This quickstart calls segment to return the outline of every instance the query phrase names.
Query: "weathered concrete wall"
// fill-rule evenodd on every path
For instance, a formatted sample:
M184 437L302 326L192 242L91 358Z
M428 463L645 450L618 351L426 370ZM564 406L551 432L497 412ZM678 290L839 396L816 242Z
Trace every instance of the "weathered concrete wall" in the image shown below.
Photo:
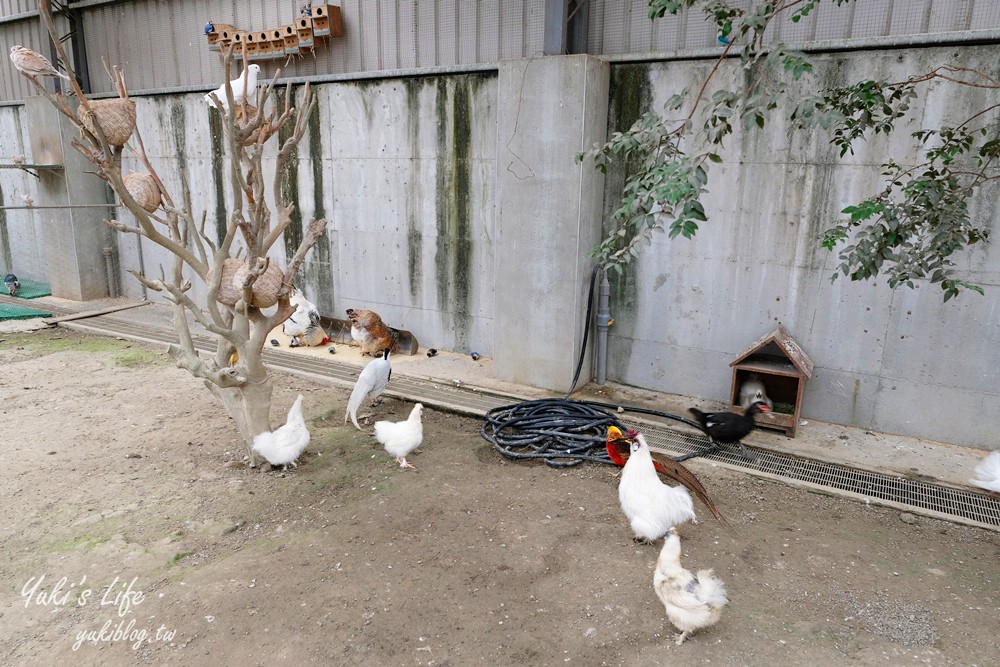
M43 282L48 280L48 265L46 261L42 235L37 233L38 211L5 208L25 206L25 195L32 199L37 195L36 179L24 170L0 168L0 273L14 272L19 278ZM22 157L30 161L31 156L30 143L23 107L0 107L0 163L9 164Z
M586 309L585 289L593 262L584 256L599 239L601 194L604 178L596 170L579 166L573 156L603 139L606 126L609 72L608 63L588 56L565 56L503 61L500 66L497 161L498 182L496 280L496 357L493 370L500 379L567 392L582 348L582 331Z
M1000 393L993 368L1000 341L1000 249L992 244L956 259L969 276L987 289L985 298L971 292L944 304L940 289L921 282L916 290L890 289L881 283L831 282L837 256L820 248L818 238L843 207L875 193L881 182L878 166L891 154L903 162L915 160L908 134L919 125L902 126L893 138L878 137L856 147L856 154L841 161L822 132L789 134L777 114L767 131L731 136L723 155L725 163L712 169L706 207L710 219L691 241L658 235L623 278L614 281L610 377L632 385L722 401L727 398L731 380L730 361L747 345L782 322L817 365L803 402L804 417L985 447L995 444L994 421L983 416L1000 413ZM613 68L610 130L625 128L646 109L661 109L670 95L703 80L711 62L622 65ZM815 57L819 85L837 85L864 78L898 80L955 59L953 48L912 51L856 53ZM914 116L928 124L947 118L960 120L991 104L984 93L936 86L915 103ZM997 187L989 187L972 204L975 221L998 231ZM992 46L962 50L962 64L992 72L996 55ZM611 211L621 190L621 170L608 174L606 213ZM727 77L738 63L732 62L723 73Z
M545 74L571 72L554 61L532 74L523 60L504 64L522 71L516 99L528 103L516 136L518 154L547 175L518 189L518 166L502 154L511 130L512 95L492 73L322 84L315 88L320 102L284 187L298 198L301 220L327 216L329 233L308 258L299 282L324 314L340 316L347 307L371 306L393 325L412 330L423 345L494 356L499 368L549 369L552 354L566 354L561 367L575 363L588 244L593 242L602 192L597 181L586 181L587 165L573 177L572 157L590 130L564 132L568 126L603 114L602 108L566 110L565 103L588 104L595 98L575 87L593 84L590 75L562 80ZM726 163L713 167L707 206L710 218L693 241L658 236L613 288L609 379L651 389L724 401L730 386L729 360L749 343L782 322L814 360L817 369L807 388L802 413L811 418L985 447L994 443L990 415L1000 413L1000 399L992 363L1000 342L1000 251L989 245L958 259L974 280L988 288L985 298L971 293L945 304L937 287L890 290L882 284L830 281L837 257L819 248L817 237L843 207L868 195L879 181L879 163L898 147L906 160L907 130L860 145L856 156L840 161L821 132L789 134L776 115L767 132L732 136L723 155ZM225 226L230 188L218 118L197 94L137 99L139 122L149 153L177 200L189 199L216 232ZM710 61L611 66L608 129L622 129L648 109L659 109L672 93L701 82ZM956 58L954 49L816 56L819 83L836 84L863 77L900 78ZM985 93L939 86L917 102L916 116L929 123L989 106ZM120 235L121 269L140 268L155 277L168 256L145 240L141 262L135 237ZM0 136L26 146L24 109L0 108ZM998 230L997 186L972 203L976 220ZM512 335L500 322L530 323L530 330L549 332L559 352ZM961 64L992 71L994 50L986 46L961 49ZM8 202L29 183L25 174L0 170L0 185ZM611 170L603 190L605 216L622 184L622 172ZM523 275L536 290L526 295L509 279L518 259L530 257ZM545 94L562 88L564 113L546 113ZM577 256L555 241L572 225ZM137 282L123 272L121 283L132 297L142 294ZM289 234L289 248L296 246L304 224L298 220ZM570 377L560 378L529 381L560 389Z
M314 87L318 103L296 157L281 186L299 204L295 220L282 246L271 253L281 261L292 254L299 244L304 227L313 216L328 218L327 235L308 256L298 283L324 314L342 318L347 307L375 309L390 325L411 330L425 346L493 354L493 261L496 124L496 74L467 75L327 84ZM200 94L137 99L138 120L150 157L175 199L192 201L197 215L207 210L209 228L224 234L232 192L218 113L208 108ZM169 256L147 240L142 240L142 265L148 275L159 276L159 265L168 266ZM126 238L120 243L123 268L140 268L136 238ZM273 178L275 141L265 154L266 182ZM129 277L124 282L131 296L140 296L141 288Z

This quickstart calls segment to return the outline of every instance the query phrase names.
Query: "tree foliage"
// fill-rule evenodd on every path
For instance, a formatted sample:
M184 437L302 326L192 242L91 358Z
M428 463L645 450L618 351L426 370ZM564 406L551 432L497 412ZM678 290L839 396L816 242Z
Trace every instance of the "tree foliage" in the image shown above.
M649 0L649 17L654 20L686 10L701 11L715 25L724 48L697 90L685 90L669 99L662 114L650 110L626 131L613 134L607 142L577 156L579 160L590 159L604 173L612 159L630 164L620 206L611 214L609 235L590 253L607 269L619 272L658 231L690 239L707 219L701 199L708 186L711 163L722 162L720 152L737 125L746 131L763 128L774 113L786 114L794 130L826 130L843 158L857 143L875 135L892 133L926 85L936 81L962 88L1000 90L1000 81L976 70L947 64L898 82L867 80L800 98L793 97L787 84L812 75L812 65L805 55L778 44L763 45L764 32L773 21L786 18L796 23L811 13L823 0L780 0L758 3L749 10L721 0ZM832 223L820 240L824 247L839 253L838 275L861 281L884 275L892 288L925 279L941 288L946 301L967 288L983 294L982 288L960 278L955 272L954 253L989 239L989 230L973 223L967 202L986 183L1000 177L996 162L1000 149L998 103L981 110L958 125L919 130L911 134L921 148L921 163L903 166L890 158L881 166L886 185L880 192L841 211L844 217ZM718 83L721 63L737 54L742 64L728 83ZM826 0L839 6L854 0Z

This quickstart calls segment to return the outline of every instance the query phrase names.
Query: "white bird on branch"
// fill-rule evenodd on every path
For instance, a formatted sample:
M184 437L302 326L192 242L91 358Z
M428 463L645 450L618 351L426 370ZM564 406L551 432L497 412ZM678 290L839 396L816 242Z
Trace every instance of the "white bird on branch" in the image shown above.
M255 94L257 87L258 74L260 70L260 66L255 64L247 67L238 79L230 81L234 103L240 104L246 101L252 102L252 99L248 100L248 91L251 96ZM225 83L213 92L216 96L224 109L228 110L228 102L225 90ZM214 107L215 105L211 94L205 95L205 99L208 105Z

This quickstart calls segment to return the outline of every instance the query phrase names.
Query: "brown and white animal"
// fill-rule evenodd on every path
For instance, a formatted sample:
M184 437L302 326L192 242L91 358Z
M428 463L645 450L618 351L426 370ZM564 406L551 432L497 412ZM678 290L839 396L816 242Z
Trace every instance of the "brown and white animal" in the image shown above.
M56 70L44 56L28 48L19 45L15 45L10 48L10 58L17 70L22 73L32 78L40 76L51 76L60 77L68 81L72 80L68 76Z
M289 411L287 419L285 424L272 432L265 432L255 436L252 447L254 451L260 454L273 466L296 467L296 461L310 441L310 434L304 420L301 406L304 397L300 394Z
M681 545L676 530L671 529L666 537L658 559L653 579L654 590L664 606L668 619L680 632L675 641L678 646L693 632L711 626L719 620L723 607L729 602L724 583L716 577L711 569L701 570L694 574L682 567L680 561Z
M642 436L634 431L628 431L625 437L631 441L631 453L623 468L619 485L620 506L628 519L636 540L651 542L664 536L671 527L687 521L696 521L692 499L687 489L682 486L672 487L663 483L658 476L648 446Z
M413 408L407 420L398 422L384 421L377 421L374 425L374 435L388 453L399 463L401 468L414 468L406 460L406 456L419 447L423 440L422 421L423 404L417 403Z
M398 344L392 330L386 326L379 315L373 311L360 309L347 309L346 312L352 324L351 331L352 339L360 345L362 357L366 354L373 356L379 356L382 350L388 349L395 353L398 349Z
M283 324L283 332L290 337L290 347L311 346L319 346L331 341L321 325L321 318L317 308L305 298L301 291L293 287L289 301L295 306L296 310Z

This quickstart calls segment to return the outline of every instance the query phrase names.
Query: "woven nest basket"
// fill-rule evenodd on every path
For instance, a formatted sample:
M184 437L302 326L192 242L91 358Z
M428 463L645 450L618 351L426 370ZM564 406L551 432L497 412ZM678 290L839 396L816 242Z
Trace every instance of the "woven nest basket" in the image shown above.
M117 148L124 146L136 127L136 110L134 101L119 98L88 101L91 112L81 105L77 110L76 115L86 129L97 137L93 121L95 116L109 144Z
M136 173L134 172L127 175L124 179L124 184L128 192L139 205L148 212L152 213L159 207L161 198L159 190L153 178L148 173Z
M242 285L250 269L243 260L231 258L224 261L222 278L219 291L216 298L219 302L233 307L242 296ZM283 272L273 261L263 275L259 276L252 286L252 300L250 305L257 308L267 308L276 304L283 279Z

